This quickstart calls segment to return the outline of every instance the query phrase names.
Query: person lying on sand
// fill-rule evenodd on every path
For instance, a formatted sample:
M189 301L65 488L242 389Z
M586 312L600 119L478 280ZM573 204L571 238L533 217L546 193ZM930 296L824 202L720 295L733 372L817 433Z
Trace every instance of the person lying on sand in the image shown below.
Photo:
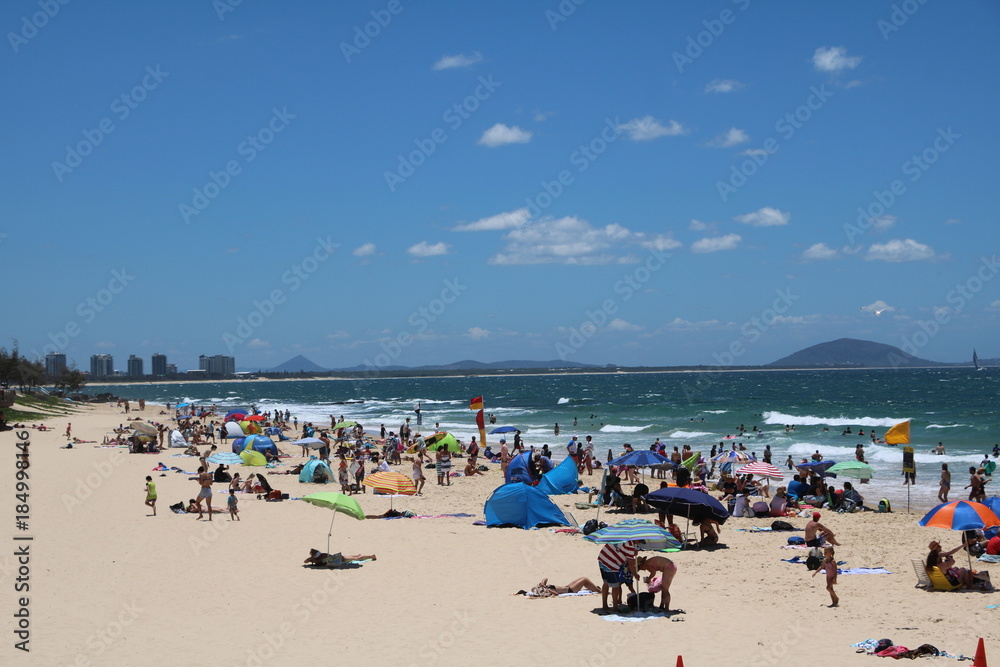
M332 554L323 553L316 549L310 549L309 556L305 559L304 564L309 564L318 566L335 567L342 565L346 562L367 560L376 561L377 559L375 555L352 555L344 556L340 553Z
M576 593L582 590L587 590L596 593L600 592L600 588L589 579L585 577L581 577L571 582L566 586L559 586L548 584L548 578L544 579L531 589L530 594L526 591L520 591L515 594L522 595L526 595L532 598L547 598L570 593Z

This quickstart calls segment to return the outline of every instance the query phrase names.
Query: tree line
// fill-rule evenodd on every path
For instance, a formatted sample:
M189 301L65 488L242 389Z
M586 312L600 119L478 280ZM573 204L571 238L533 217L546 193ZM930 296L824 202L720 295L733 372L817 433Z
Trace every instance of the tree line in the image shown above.
M47 375L44 360L36 359L31 359L21 354L15 341L11 350L0 348L0 386L16 388L20 391L24 392L43 385L51 385L60 390L74 392L79 391L86 383L86 376L80 371L72 366L65 368L55 377Z

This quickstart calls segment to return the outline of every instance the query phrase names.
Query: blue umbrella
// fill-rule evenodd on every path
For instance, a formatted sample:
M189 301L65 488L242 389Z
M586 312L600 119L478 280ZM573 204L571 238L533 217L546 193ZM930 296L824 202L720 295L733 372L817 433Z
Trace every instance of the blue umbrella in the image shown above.
M650 450L636 450L623 455L609 462L608 465L620 466L624 465L628 465L640 467L666 463L670 463L670 459Z
M514 427L510 426L502 426L494 429L489 432L491 434L496 434L512 432L516 432L518 429Z
M823 460L823 461L800 464L796 465L796 468L804 472L811 470L824 477L837 478L837 473L828 472L828 469L835 465L835 462L831 460Z
M681 545L670 532L659 526L652 524L640 524L623 522L598 530L582 538L596 544L619 544L631 541L665 541L668 548L680 549Z
M719 500L704 492L682 487L667 487L647 494L645 498L650 505L673 515L683 516L694 521L699 521L705 518L710 518L722 524L729 518L729 514Z
M190 405L190 403L181 403L176 406L178 408L186 407Z
M221 452L223 453L218 453L206 459L208 463L216 464L235 465L243 463L242 459L236 454L229 452Z

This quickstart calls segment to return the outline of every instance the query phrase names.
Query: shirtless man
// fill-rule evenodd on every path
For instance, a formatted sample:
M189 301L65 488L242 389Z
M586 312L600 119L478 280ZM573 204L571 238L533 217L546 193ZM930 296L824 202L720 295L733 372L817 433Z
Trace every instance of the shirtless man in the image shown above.
M211 504L212 496L212 491L211 486L213 482L212 474L207 472L204 467L199 467L197 479L201 489L197 498L196 503L199 515L199 519L203 518L202 504L202 500L206 498L208 509L209 521L212 520L213 509Z
M985 497L984 482L979 470L974 467L969 467L970 480L970 484L965 487L967 489L971 489L968 498L969 501L977 501L982 502Z
M811 547L817 547L821 546L824 540L835 546L842 546L835 538L835 534L818 521L822 515L818 512L813 512L811 520L806 524L805 531L805 545Z
M501 438L500 445L501 443L500 456L502 472L505 473L510 459L509 451L505 440Z
M637 569L650 572L646 582L651 583L650 592L655 594L657 585L655 580L658 575L660 579L658 586L661 594L660 608L665 611L669 611L671 597L669 589L672 581L677 571L677 566L671 559L660 556L652 557L638 557L636 561Z

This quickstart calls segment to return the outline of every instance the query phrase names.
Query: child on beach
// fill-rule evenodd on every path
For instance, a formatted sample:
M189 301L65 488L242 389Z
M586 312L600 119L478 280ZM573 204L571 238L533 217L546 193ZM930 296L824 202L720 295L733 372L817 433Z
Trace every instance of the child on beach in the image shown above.
M350 495L351 491L346 460L341 459L338 470L338 477L341 488L341 494Z
M156 508L155 504L157 499L157 494L154 482L152 481L152 477L147 475L146 478L146 499L144 504L152 508L153 512L152 516L156 516Z
M235 489L230 488L230 494L227 501L231 520L239 521L238 499L235 494Z
M829 608L837 607L839 603L839 599L834 590L834 586L837 582L837 565L834 557L835 553L833 546L826 546L824 549L824 560L821 566L813 572L813 578L821 571L825 571L827 584L826 589L830 594L832 603Z

